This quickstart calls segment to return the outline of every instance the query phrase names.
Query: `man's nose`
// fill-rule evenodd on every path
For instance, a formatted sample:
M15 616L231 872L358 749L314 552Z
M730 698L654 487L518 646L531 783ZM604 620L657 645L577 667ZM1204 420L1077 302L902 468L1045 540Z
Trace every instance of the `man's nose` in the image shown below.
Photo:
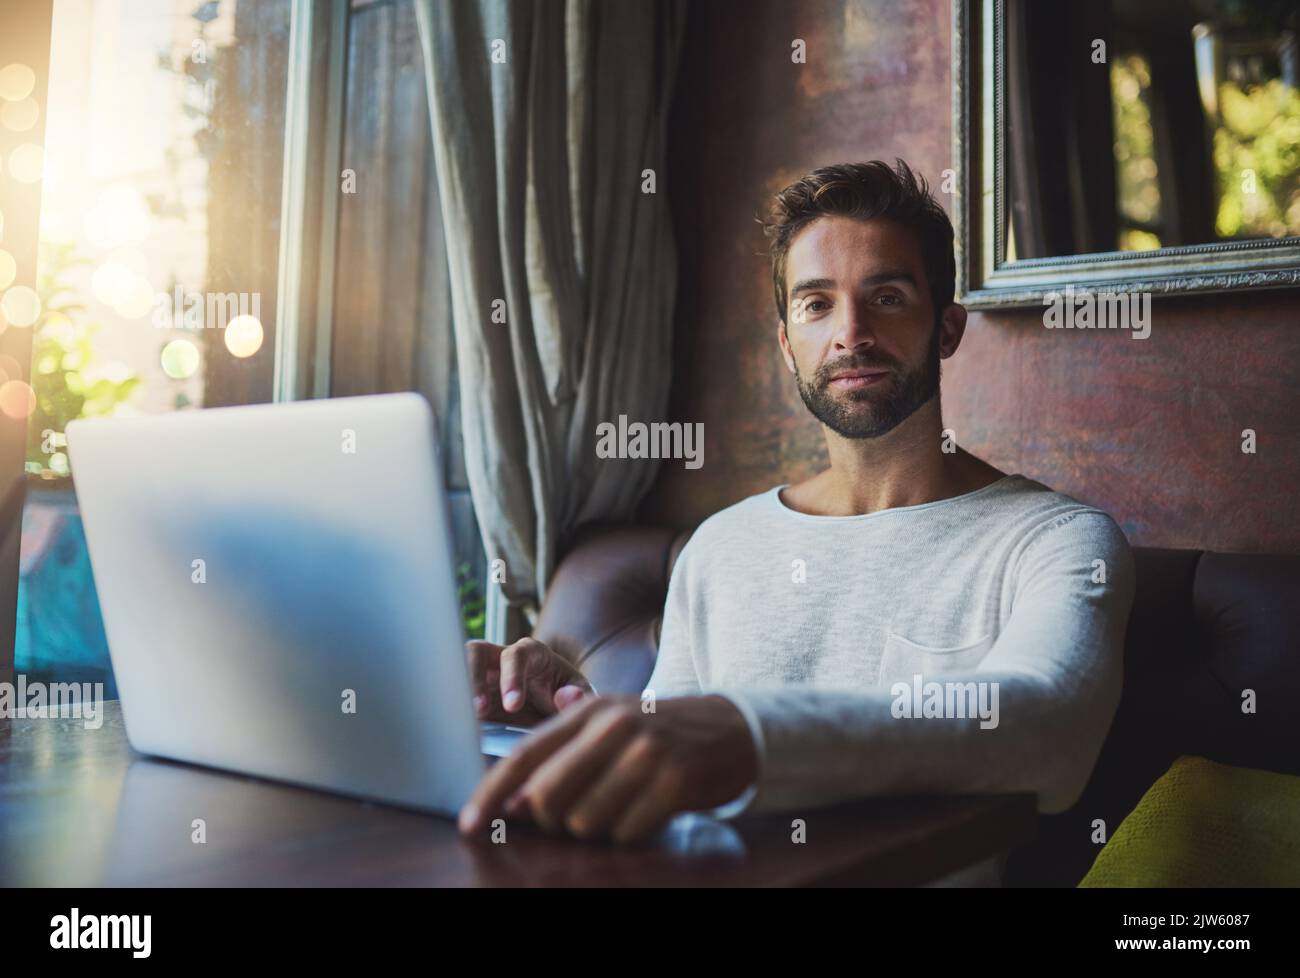
M833 339L836 349L846 351L869 348L875 344L875 338L866 309L856 303L843 305L844 314L837 324Z

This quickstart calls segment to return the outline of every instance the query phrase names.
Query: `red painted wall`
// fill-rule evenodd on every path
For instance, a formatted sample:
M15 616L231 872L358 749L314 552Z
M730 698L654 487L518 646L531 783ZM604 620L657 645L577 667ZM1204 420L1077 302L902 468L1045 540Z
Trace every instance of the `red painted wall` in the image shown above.
M705 424L705 462L697 471L668 461L642 511L646 520L687 527L746 495L806 477L826 464L820 429L803 407L779 355L765 239L757 223L773 193L809 169L832 162L902 156L937 184L951 160L950 0L800 0L713 0L694 4L674 111L670 179L681 261L672 417ZM1141 342L1121 333L1045 330L1036 310L973 314L962 349L944 365L944 417L964 447L1007 471L1021 472L1112 513L1136 545L1300 554L1300 292L1263 292L1155 301L1151 336ZM808 64L791 64L791 43L797 37L807 42ZM1241 430L1257 430L1258 454L1241 453Z

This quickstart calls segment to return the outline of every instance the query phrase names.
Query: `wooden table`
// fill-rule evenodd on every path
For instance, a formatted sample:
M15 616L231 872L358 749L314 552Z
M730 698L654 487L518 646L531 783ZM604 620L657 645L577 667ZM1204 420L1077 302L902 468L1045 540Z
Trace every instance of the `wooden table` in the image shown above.
M1032 795L883 800L789 815L720 822L697 815L675 820L653 845L629 850L547 836L527 826L509 825L506 844L463 840L447 819L137 755L128 746L118 703L108 702L101 729L87 729L82 719L0 719L0 886L671 886L912 885L929 883L1030 840L1036 820ZM792 842L793 817L805 820L806 843ZM207 842L193 842L195 819L202 819Z

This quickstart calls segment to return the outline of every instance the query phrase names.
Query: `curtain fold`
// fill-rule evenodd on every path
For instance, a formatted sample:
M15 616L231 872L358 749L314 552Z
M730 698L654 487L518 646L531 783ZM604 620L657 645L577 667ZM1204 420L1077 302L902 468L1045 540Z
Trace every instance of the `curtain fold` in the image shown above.
M488 559L505 560L504 592L510 603L530 608L543 598L558 548L577 527L589 521L628 519L653 480L658 460L597 458L595 429L603 422L663 420L669 386L672 319L676 288L676 254L665 190L667 116L686 17L683 0L612 3L571 0L416 0L447 249L468 480ZM643 172L654 170L656 193L643 193Z

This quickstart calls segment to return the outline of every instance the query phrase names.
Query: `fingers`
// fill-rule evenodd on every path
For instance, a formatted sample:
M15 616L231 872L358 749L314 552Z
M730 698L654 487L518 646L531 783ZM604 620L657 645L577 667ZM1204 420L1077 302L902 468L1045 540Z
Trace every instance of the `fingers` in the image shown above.
M671 768L660 768L647 786L636 794L629 805L616 820L611 834L614 841L620 844L628 844L644 840L664 826L678 809L682 785L676 770Z
M589 839L609 835L615 823L633 804L636 798L648 790L656 775L662 756L651 738L639 735L625 744L616 762L588 788L572 807L565 821L566 828L576 836Z
M554 694L553 701L556 712L563 710L584 698L591 692L590 688L574 683L559 688Z
M676 812L710 807L734 796L757 776L753 743L743 716L729 703L718 697L689 697L672 701L673 724L647 722L634 697L585 697L551 719L488 772L460 815L461 830L474 833L502 811L511 818L528 814L546 831L565 829L579 837L609 836L619 843L639 842L659 830Z
M561 831L573 806L617 759L637 731L636 718L622 709L606 709L599 711L589 711L590 718L574 737L558 749L535 770L517 794L528 808L535 822L549 832Z
M460 829L467 834L481 830L492 816L501 811L505 802L522 786L534 770L577 733L586 721L586 710L573 710L555 718L519 743L511 753L490 768L461 811L459 821Z
M461 831L469 833L480 831L493 816L503 811L509 817L528 815L545 831L556 832L565 829L580 837L612 834L621 841L635 841L660 826L674 811L678 796L656 798L647 806L643 797L662 777L661 752L650 737L641 734L635 713L590 700L588 705L567 712L520 745L513 754L492 768L461 813Z
M530 716L533 721L556 713L593 692L582 675L543 643L528 637L506 646L475 639L466 644L476 715L480 720Z
M552 653L541 643L531 638L524 638L503 649L500 655L500 691L502 706L509 713L519 712L527 702L526 691L529 674L537 671L545 665L545 659Z

